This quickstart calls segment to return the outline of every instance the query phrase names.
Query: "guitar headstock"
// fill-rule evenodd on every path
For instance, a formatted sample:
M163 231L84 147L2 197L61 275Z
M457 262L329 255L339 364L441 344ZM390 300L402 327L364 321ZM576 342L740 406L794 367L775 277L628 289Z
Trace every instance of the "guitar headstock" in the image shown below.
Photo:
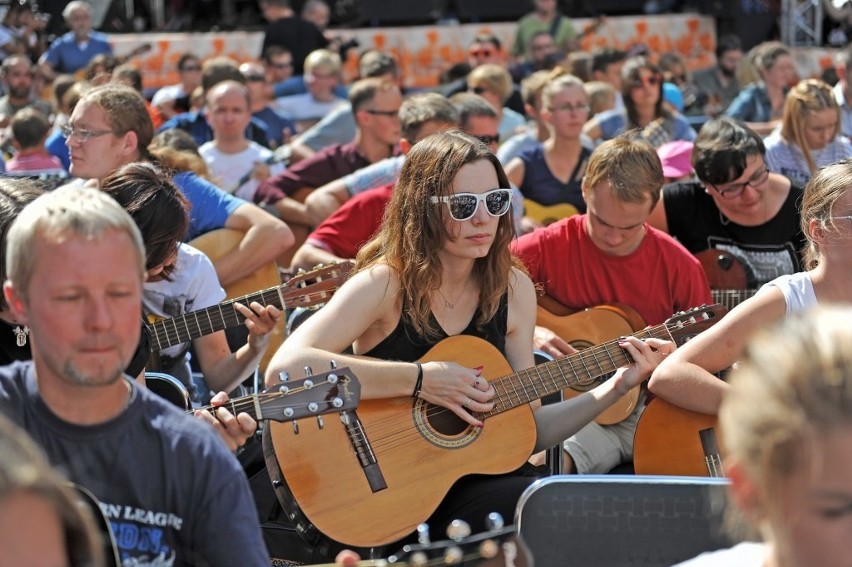
M285 422L307 417L317 417L325 414L353 410L357 408L360 395L360 383L348 367L333 369L322 374L312 375L300 380L289 380L267 389L257 397L262 411L262 418Z
M720 304L715 304L711 305L705 305L677 313L665 321L665 325L672 338L678 346L682 345L687 340L710 327L720 320L729 311L726 307Z
M283 285L281 294L287 307L309 307L327 302L330 297L348 278L354 264L351 260L328 265L321 265L307 272L300 271Z
M453 522L447 530L449 539L433 543L429 542L406 546L398 553L388 558L387 564L398 564L414 567L425 566L462 565L470 567L526 567L531 564L526 551L517 539L513 526L501 527L470 536L470 527L465 523L457 520Z

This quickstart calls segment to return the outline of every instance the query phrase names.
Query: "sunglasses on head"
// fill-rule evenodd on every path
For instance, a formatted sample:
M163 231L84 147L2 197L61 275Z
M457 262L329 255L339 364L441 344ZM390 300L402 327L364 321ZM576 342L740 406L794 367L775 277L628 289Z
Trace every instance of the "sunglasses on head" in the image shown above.
M466 221L475 215L480 201L484 202L486 210L491 216L498 217L507 213L511 206L511 200L512 194L511 189L497 188L481 194L471 193L457 193L446 196L432 196L430 199L432 204L446 203L452 218L457 221Z

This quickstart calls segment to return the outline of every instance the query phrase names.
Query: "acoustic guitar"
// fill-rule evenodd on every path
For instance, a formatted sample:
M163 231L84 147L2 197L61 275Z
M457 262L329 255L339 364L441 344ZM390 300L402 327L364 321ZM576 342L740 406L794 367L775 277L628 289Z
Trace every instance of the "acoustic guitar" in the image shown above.
M235 303L247 305L255 301L265 306L270 305L282 310L300 307L309 307L325 303L331 296L347 279L354 263L350 261L345 261L327 266L320 266L308 272L302 272L294 276L285 283L228 300L216 305L187 313L181 316L145 323L145 330L148 334L153 349L160 350L188 342L196 338L222 330L239 326L244 323L245 317L235 308Z
M723 477L721 452L716 438L717 416L690 411L674 405L659 398L655 398L648 403L639 420L634 436L634 469L636 474L651 475L672 475Z
M579 213L578 209L573 205L566 203L559 203L552 205L543 205L526 197L524 200L524 215L531 218L543 226L547 226L559 220Z
M469 535L470 528L463 522L455 521L448 531L459 531L464 535L448 534L450 538L442 541L407 545L398 552L384 559L359 561L353 564L358 567L387 567L394 565L401 567L435 567L456 565L462 567L532 567L533 563L527 550L517 538L513 526L498 528L474 535ZM336 564L311 565L311 567L338 567Z
M538 297L538 303L536 324L548 328L574 348L580 350L639 331L645 327L645 323L636 311L624 304L606 304L579 311L569 309L548 295ZM618 423L628 417L636 407L641 392L638 385L601 413L595 420L598 424L607 425ZM573 398L595 387L607 377L563 390L563 399Z
M439 342L420 361L455 361L465 367L482 367L482 374L496 390L492 411L473 414L485 424L482 428L470 426L447 409L408 397L362 400L358 411L346 415L344 421L328 424L320 437L310 430L294 436L291 428L272 422L263 431L264 456L279 502L302 534L323 534L343 544L358 547L372 547L389 544L407 535L434 512L457 479L469 474L505 474L518 468L531 456L537 438L530 402L577 384L587 383L633 361L615 340L559 359L516 372L496 348L486 341L468 336L453 336ZM723 306L708 306L675 315L663 324L633 334L640 338L655 337L672 340L684 334L694 335L718 321Z
M706 273L714 302L722 304L730 310L743 301L753 296L758 290L749 285L749 279L746 267L741 260L727 251L716 249L708 249L693 255L697 257Z

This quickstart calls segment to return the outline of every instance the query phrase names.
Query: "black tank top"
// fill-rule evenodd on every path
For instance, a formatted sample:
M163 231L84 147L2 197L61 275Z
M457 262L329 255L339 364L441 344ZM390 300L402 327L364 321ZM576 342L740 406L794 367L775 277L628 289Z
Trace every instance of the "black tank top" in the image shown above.
M435 344L448 337L431 312L429 316L432 324L439 329L440 335L434 339L428 339L417 336L413 328L407 323L407 319L401 316L397 327L384 339L364 355L380 359L411 362L422 358ZM477 309L468 325L458 334L479 337L489 342L505 355L505 337L507 329L508 309L508 292L501 299L497 310L494 316L484 324L483 328L477 328L476 322L481 310Z

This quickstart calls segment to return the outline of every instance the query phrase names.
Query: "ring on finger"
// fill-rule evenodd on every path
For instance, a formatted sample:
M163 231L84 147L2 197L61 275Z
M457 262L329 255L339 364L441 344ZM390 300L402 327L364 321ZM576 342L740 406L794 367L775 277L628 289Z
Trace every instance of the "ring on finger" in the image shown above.
M470 403L472 402L472 398L469 397L463 406L463 407L468 408L469 408Z

